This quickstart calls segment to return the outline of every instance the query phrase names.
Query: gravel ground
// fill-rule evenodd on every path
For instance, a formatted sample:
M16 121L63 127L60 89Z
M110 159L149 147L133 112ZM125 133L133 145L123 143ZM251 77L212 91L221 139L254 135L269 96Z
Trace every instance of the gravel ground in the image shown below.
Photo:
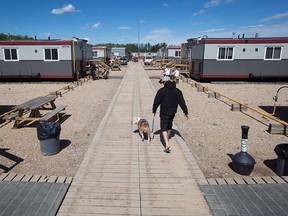
M109 79L89 80L69 91L65 93L55 101L56 106L62 104L68 105L65 111L64 121L61 124L61 131L60 135L61 145L61 151L53 156L46 156L42 155L35 125L30 125L17 129L12 129L13 123L6 124L2 124L0 130L0 173L4 171L8 171L20 174L37 174L51 176L69 176L73 177L76 173L89 145L92 140L97 129L121 81L126 70L123 66L121 71L111 71ZM48 94L70 84L61 82L55 83L1 83L0 86L0 111L10 106L16 105L38 96L43 96Z
M198 92L196 88L185 82L179 81L178 88L182 90L189 109L190 120L185 121L180 107L175 119L177 129L189 147L206 178L239 177L231 168L231 156L239 152L241 145L241 125L246 125L250 127L248 135L248 152L257 161L251 176L270 176L275 175L276 155L273 148L278 144L287 142L287 136L270 134L267 132L270 119L250 110L243 112L231 111L231 102L223 97L218 99L208 98L207 93ZM66 115L61 125L61 151L54 156L45 156L41 153L35 125L30 125L17 129L12 129L12 123L0 125L0 172L8 171L20 174L37 174L51 176L74 176L99 125L119 85L126 70L126 66L123 66L121 71L111 71L109 79L102 79L93 81L89 80L76 88L67 92L56 100L56 104L64 104L68 105L65 111ZM279 87L286 83L259 83L237 82L219 82L217 83L203 83L203 85L220 93L259 110L273 112L273 97ZM0 83L0 111L2 112L9 106L13 106L35 97L44 95L61 88L69 83ZM285 95L288 90L284 89L280 93L276 116L283 120L287 120L287 103ZM161 70L146 70L156 90L162 86L158 82Z
M203 173L206 178L241 177L231 167L231 157L241 151L241 143L242 133L241 126L245 125L249 126L248 137L248 153L255 159L256 163L251 176L271 176L276 175L277 156L274 149L277 144L283 143L287 143L287 136L268 133L269 123L276 123L276 122L250 109L244 112L231 111L231 100L226 99L224 96L245 104L252 108L259 111L272 113L274 104L273 97L281 86L286 85L286 83L269 83L265 82L261 83L243 82L225 82L201 83L203 86L222 94L223 96L218 99L212 98L208 98L208 93L200 92L194 87L184 79L177 85L182 91L189 110L189 120L185 122L182 111L179 107L178 112L175 118L175 123L181 135L186 142L194 156ZM287 116L287 100L286 96L288 88L279 91L279 98L275 116L282 120L288 121ZM161 72L146 70L150 76L155 78L151 80L157 88L161 87L156 76L160 77Z

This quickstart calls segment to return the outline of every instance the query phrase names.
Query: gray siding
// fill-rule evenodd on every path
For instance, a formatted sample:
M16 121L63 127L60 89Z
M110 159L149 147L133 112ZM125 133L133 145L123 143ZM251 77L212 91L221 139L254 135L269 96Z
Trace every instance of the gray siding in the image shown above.
M14 78L12 77L31 76L35 76L39 73L40 75L45 77L50 76L58 77L67 76L73 77L72 68L72 61L55 61L51 62L43 61L26 61L10 62L6 62L0 61L0 77L9 77Z
M211 75L231 75L233 76L242 75L246 76L250 74L256 77L288 77L288 60L277 61L277 60L273 61L255 60L242 60L226 61L208 60L204 60L203 69L203 73L200 74L204 76Z

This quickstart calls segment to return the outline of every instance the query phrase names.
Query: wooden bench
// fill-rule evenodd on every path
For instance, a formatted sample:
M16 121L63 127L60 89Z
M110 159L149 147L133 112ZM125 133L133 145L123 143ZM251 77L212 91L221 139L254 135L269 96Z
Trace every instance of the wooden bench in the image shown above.
M18 118L19 113L18 109L17 111L15 111L9 114L4 116L3 119L7 121L9 121L14 120L17 116ZM29 111L27 111L22 114L25 114Z
M59 106L58 106L50 112L48 113L47 113L41 117L39 121L47 121L51 119L52 118L57 115L58 120L60 118L59 113L60 115L60 111L65 110L65 107L66 109L67 105L61 105Z

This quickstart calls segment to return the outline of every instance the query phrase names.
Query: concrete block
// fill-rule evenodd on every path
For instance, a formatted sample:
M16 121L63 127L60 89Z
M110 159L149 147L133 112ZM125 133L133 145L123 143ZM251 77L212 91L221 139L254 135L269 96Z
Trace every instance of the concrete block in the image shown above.
M208 92L208 98L216 98L216 96L215 92Z
M268 128L268 132L272 134L287 134L287 131L285 126L279 123L270 123Z
M231 107L231 111L247 111L247 107L243 106L240 104L232 104Z
M200 92L204 92L204 87L202 86L197 86L197 91Z

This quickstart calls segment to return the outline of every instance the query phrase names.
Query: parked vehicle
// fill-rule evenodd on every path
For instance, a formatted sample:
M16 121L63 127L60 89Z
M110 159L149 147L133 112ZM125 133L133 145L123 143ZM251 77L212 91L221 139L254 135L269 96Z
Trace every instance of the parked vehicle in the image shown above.
M121 56L120 61L121 65L127 65L128 63L128 58L122 57Z
M150 64L153 59L151 56L147 56L146 58L145 56L144 65L150 65Z

